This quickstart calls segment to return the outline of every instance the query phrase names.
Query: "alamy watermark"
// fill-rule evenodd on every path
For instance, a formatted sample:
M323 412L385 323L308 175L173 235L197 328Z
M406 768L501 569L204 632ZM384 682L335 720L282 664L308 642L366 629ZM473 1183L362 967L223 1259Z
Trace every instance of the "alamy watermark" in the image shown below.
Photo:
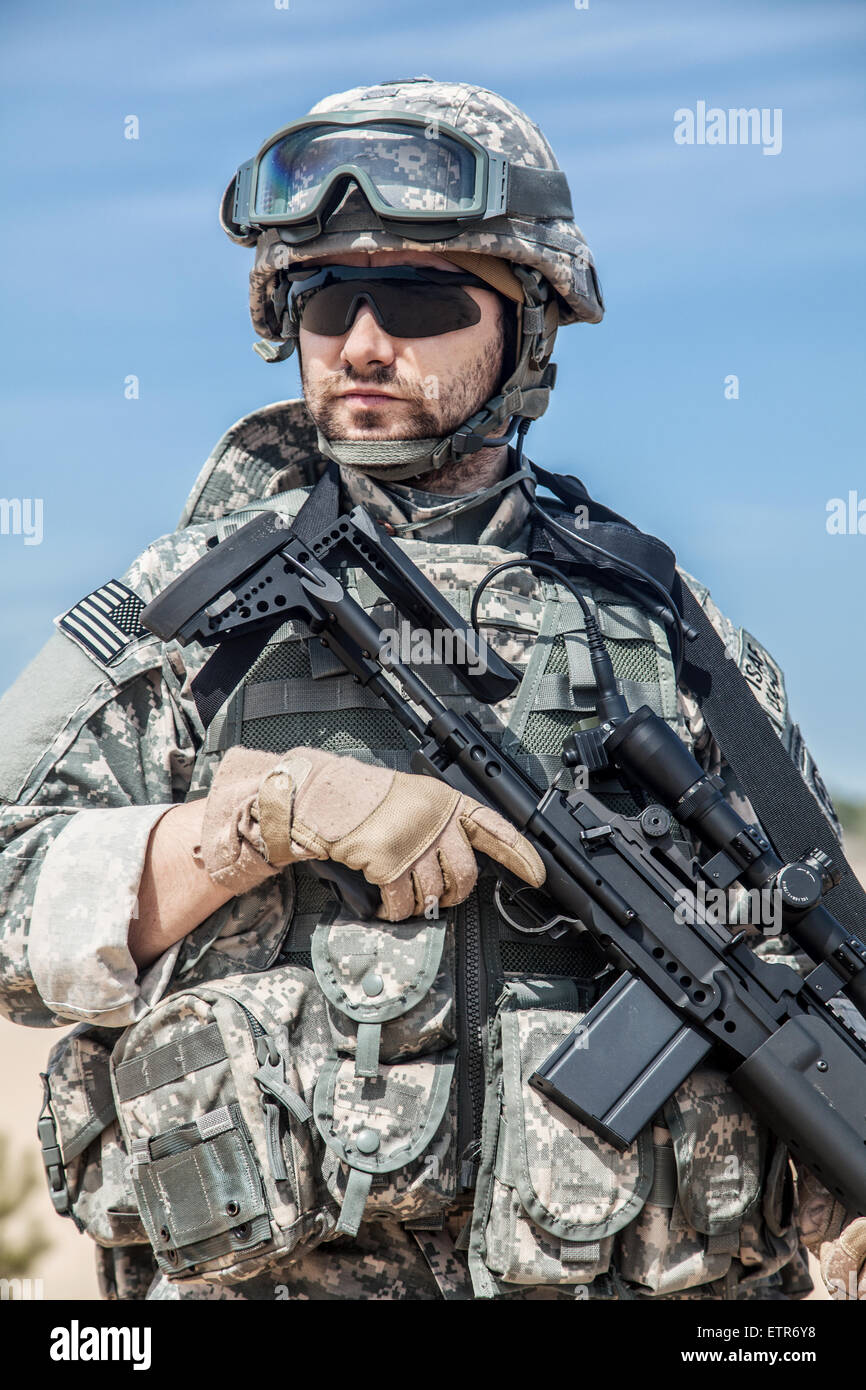
M781 893L777 888L723 889L708 886L700 880L694 890L680 889L676 892L675 921L681 925L693 925L698 921L705 921L711 925L743 926L748 925L759 928L762 934L772 936L781 934L783 924L783 907Z
M134 1371L147 1370L151 1367L151 1345L152 1331L150 1327L130 1326L81 1326L79 1319L72 1319L68 1326L59 1325L52 1329L49 1356L54 1361L121 1361L132 1362Z
M474 676L484 674L487 669L485 647L472 631L465 629L462 635L449 628L430 631L414 626L403 618L397 628L382 628L379 655L385 667L392 663L454 666L458 663Z
M0 498L0 536L14 535L23 537L25 545L40 545L43 539L43 498Z
M699 100L694 108L680 108L674 112L673 140L680 145L761 145L763 155L778 155L782 149L782 108L730 108L708 107L705 101Z
M866 496L860 498L856 490L848 491L847 499L831 498L826 502L826 531L832 535L866 535Z
M45 1299L44 1282L42 1278L16 1277L0 1278L0 1301L40 1301Z

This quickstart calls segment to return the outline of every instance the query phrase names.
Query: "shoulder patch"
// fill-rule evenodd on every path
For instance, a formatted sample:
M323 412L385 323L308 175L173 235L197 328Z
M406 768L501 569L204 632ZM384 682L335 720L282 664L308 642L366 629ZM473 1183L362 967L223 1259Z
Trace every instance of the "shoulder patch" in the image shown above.
M739 635L739 668L768 717L780 732L784 732L788 725L788 704L783 673L768 651L745 629L741 629Z
M57 625L95 660L104 665L113 663L133 641L150 633L141 623L140 615L145 604L143 600L124 584L116 580L111 580L82 599L57 620Z

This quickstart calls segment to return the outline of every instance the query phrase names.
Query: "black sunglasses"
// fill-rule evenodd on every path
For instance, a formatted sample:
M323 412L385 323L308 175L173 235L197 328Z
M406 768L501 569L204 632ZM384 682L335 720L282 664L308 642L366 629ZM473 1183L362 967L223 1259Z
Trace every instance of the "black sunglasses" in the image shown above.
M470 286L491 290L489 283L468 272L418 268L414 266L360 267L333 265L285 272L290 288L289 310L293 321L313 333L328 336L340 336L348 332L362 303L366 303L385 332L395 337L406 338L435 336L471 326L480 320L482 310L462 286Z

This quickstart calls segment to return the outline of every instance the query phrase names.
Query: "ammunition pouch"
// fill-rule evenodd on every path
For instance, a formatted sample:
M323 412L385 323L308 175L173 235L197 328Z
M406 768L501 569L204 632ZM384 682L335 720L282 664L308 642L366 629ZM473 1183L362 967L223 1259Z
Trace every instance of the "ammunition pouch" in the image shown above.
M316 928L312 941L312 964L326 1001L334 1055L325 1064L317 1082L314 1103L315 1121L326 1148L322 1174L331 1197L340 1203L339 1231L356 1235L361 1219L379 1215L405 1221L438 1216L454 1199L456 1192L456 1139L454 1117L453 984L451 962L443 962L447 919L414 918L395 924L359 921L346 914Z
M58 1213L70 1217L78 1228L103 1246L141 1244L147 1241L129 1174L129 1157L118 1125L110 1075L110 1056L116 1032L82 1024L63 1037L50 1053L43 1079L44 1094L38 1129L51 1199Z
M174 1280L201 1279L220 1284L251 1276L288 1257L298 1245L318 1242L333 1231L337 1216L319 1178L323 1146L313 1123L311 1103L317 1075L330 1051L327 1017L311 971L285 967L261 973L230 976L170 995L120 1037L112 1057L112 1078L120 1124L131 1161L131 1180L145 1229L162 1272Z
M313 970L293 965L212 980L168 996L121 1036L111 1055L108 1103L117 1111L126 1199L137 1224L138 1240L149 1240L161 1271L173 1281L235 1282L279 1265L335 1235L356 1234L362 1217L425 1218L442 1212L452 1201L457 1187L452 1085L454 1069L451 972L442 962L446 921L419 919L388 925L343 918L317 926L312 943Z
M611 1282L628 1297L666 1296L712 1284L714 1296L729 1297L774 1273L795 1255L797 1243L790 1165L785 1147L773 1144L720 1072L701 1068L693 1072L629 1149L619 1152L527 1084L536 1066L583 1018L571 981L526 980L506 984L491 1033L491 1069L486 1093L481 1161L470 1242L470 1268L476 1297L492 1298L513 1292L516 1285L593 1285L606 1298Z

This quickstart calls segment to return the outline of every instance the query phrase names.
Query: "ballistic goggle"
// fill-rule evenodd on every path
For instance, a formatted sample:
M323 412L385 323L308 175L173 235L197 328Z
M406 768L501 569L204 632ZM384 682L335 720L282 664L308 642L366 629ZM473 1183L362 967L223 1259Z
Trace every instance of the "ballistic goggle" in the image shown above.
M361 267L332 266L292 269L286 273L285 290L291 322L296 328L301 323L310 332L327 336L338 336L348 332L362 303L368 305L384 331L395 337L408 338L435 336L476 324L481 318L480 306L462 287L469 286L490 290L489 283L463 270L448 271L410 266Z
M235 177L232 219L236 231L244 236L252 229L279 228L282 240L297 244L319 235L352 182L360 189L373 211L388 229L416 240L441 240L458 234L466 225L502 216L520 216L533 219L574 218L567 181L562 171L537 169L514 163L443 122L413 115L378 114L365 111L305 117L274 134L254 158L241 165Z

